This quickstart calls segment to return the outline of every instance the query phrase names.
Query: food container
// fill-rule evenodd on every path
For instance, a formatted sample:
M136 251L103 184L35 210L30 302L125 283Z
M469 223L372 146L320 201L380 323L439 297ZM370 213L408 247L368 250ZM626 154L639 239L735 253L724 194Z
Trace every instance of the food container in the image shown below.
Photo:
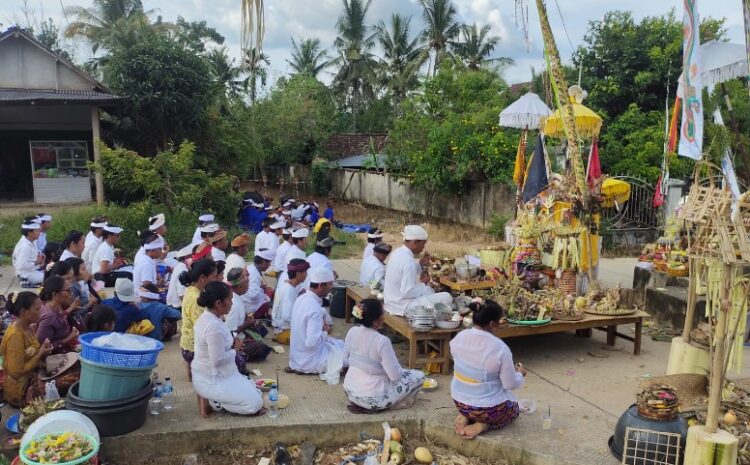
M453 315L453 311L451 307L445 304L441 303L437 303L434 305L436 313L436 321L445 320L450 320Z
M466 264L456 265L456 272L458 277L462 279L471 279L475 278L478 274L478 267L474 265Z
M454 329L458 328L461 324L462 320L458 319L460 320L440 320L436 321L436 326L441 329Z

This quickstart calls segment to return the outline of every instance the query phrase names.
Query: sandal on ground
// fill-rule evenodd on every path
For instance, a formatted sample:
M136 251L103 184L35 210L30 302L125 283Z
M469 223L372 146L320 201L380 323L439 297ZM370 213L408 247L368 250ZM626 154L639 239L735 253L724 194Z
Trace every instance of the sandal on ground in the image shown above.
M350 413L357 414L375 414L381 412L379 411L366 409L362 407L352 403L347 404L347 409Z

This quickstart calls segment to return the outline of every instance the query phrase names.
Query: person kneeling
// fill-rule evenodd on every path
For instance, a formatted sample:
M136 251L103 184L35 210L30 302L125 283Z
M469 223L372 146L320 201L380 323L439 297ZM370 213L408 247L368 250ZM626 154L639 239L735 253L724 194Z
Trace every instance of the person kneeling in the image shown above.
M385 315L381 302L376 299L365 299L352 310L356 326L349 330L345 340L344 354L350 365L343 385L349 401L356 406L368 410L384 410L390 408L405 408L411 406L417 394L421 389L425 378L424 373L419 370L402 369L389 339L377 331L384 327Z
M197 320L194 329L194 358L191 365L193 386L199 398L200 411L202 416L210 415L210 407L218 411L222 410L241 415L251 415L261 413L263 404L261 393L252 381L241 375L235 362L236 351L243 349L243 341L234 339L222 320L229 312L232 306L233 294L231 288L222 282L209 282L200 293L196 304L206 309Z
M505 343L493 333L503 315L503 310L497 303L488 300L482 303L472 302L469 307L473 310L473 328L462 331L450 342L450 349L454 364L454 374L451 386L451 395L459 412L455 422L455 431L465 439L471 439L490 429L499 429L507 426L519 416L519 407L516 399L511 391L523 387L526 371L522 364L514 365L511 351Z

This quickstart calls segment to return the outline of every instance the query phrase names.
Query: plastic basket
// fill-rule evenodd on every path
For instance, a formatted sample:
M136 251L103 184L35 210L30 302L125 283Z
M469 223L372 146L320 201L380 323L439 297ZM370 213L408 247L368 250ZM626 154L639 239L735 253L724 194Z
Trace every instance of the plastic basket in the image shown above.
M57 465L77 465L88 461L98 454L100 445L98 440L84 433L78 433L83 436L94 446L90 453L75 460L67 462L61 462ZM23 447L21 449L19 455L22 462L28 465L41 465L41 463L32 460L26 455L29 445L28 443Z
M134 395L143 389L150 381L150 376L155 365L148 367L121 367L102 364L81 359L81 371L79 387L79 395L82 399L96 401L116 401Z
M145 350L129 350L95 346L91 342L98 337L109 334L108 332L96 332L92 333L88 333L78 336L82 347L81 358L89 361L106 365L125 367L153 367L157 362L158 354L164 347L163 343L143 336L129 335L138 338L142 338L156 344L155 349Z

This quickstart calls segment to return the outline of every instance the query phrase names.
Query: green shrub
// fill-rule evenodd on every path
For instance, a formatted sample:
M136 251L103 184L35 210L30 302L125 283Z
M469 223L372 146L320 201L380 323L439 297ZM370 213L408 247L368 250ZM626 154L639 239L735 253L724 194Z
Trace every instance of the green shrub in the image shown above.
M490 224L486 232L493 238L497 240L505 240L505 229L506 223L510 220L509 216L493 214L490 219Z
M330 180L328 176L328 166L324 163L316 163L312 165L310 179L312 192L318 196L327 196L330 192L332 188Z

